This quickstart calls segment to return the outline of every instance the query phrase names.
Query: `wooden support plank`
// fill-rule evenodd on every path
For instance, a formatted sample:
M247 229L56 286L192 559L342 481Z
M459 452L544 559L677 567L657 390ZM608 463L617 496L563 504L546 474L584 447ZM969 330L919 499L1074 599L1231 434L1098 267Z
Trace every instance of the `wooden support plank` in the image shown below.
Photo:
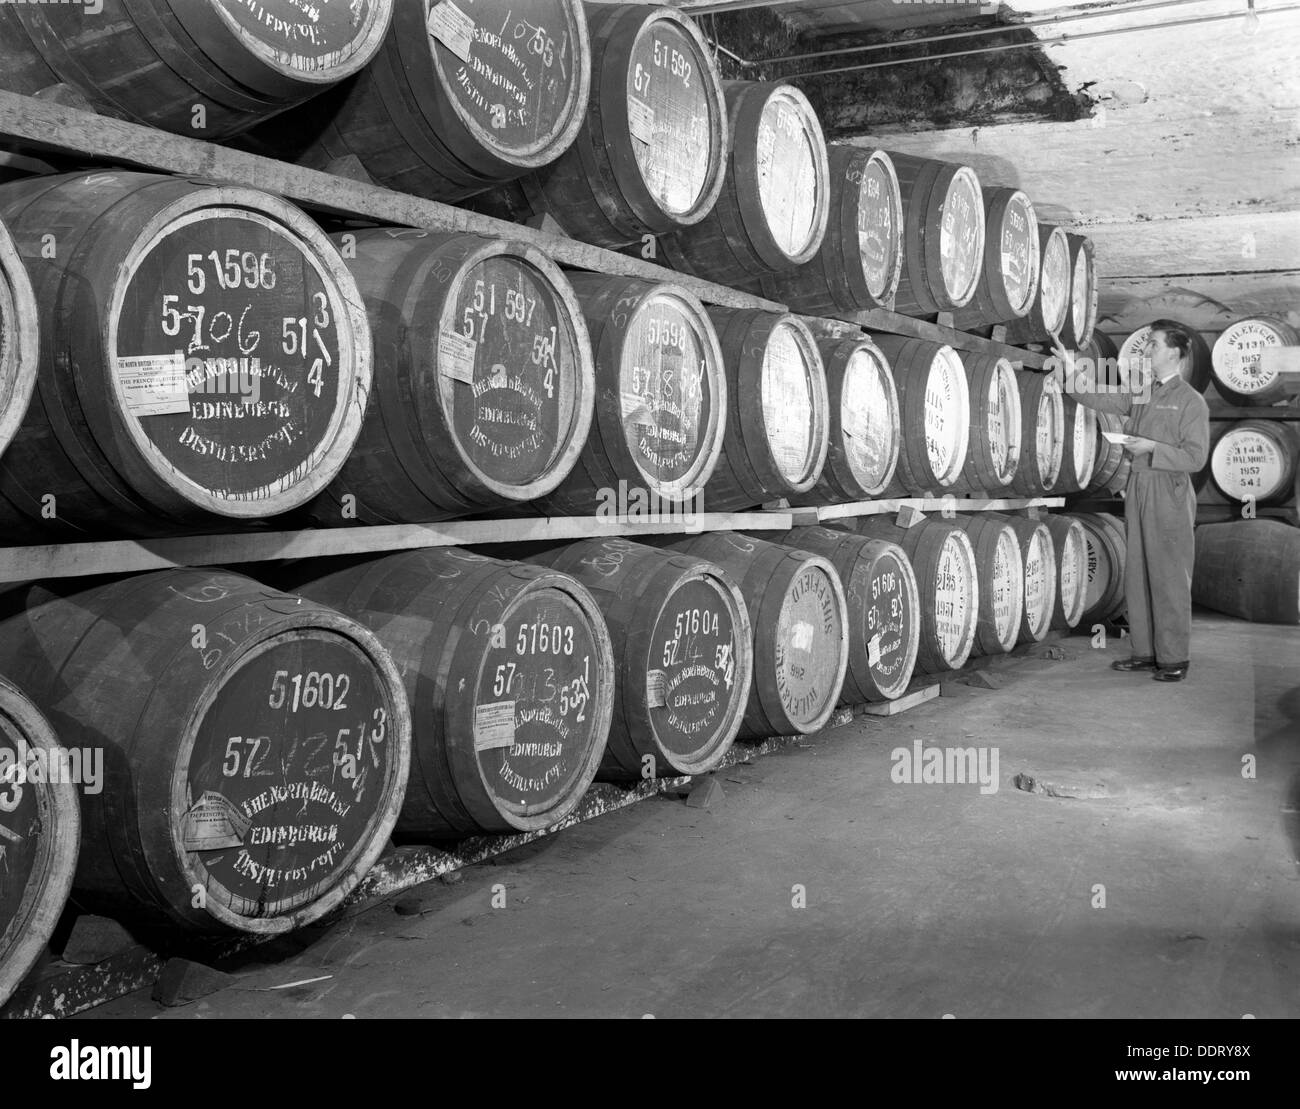
M0 582L145 571L182 566L212 566L285 559L391 551L442 546L463 546L544 541L557 542L583 538L661 534L692 534L702 531L733 530L786 530L794 525L791 513L759 512L751 513L699 513L694 516L666 513L661 517L567 517L467 520L428 524L241 533L0 548Z
M560 264L605 273L674 282L706 302L731 307L784 311L784 305L667 269L647 261L538 230L362 182L13 93L0 90L0 143L97 159L119 166L126 165L252 187L276 193L314 210L428 230L469 232L496 238L507 237L536 245Z
M883 331L914 338L920 338L949 345L955 349L1005 357L1018 369L1045 369L1048 355L1033 352L925 321L881 309L875 309L865 312L840 315L836 318L864 327L870 331Z
M1049 497L1014 499L963 498L954 495L942 498L913 498L872 500L822 506L812 510L816 512L816 522L865 516L896 513L905 507L924 513L992 511L1007 512L1036 507L1060 508L1065 504L1065 497ZM803 526L807 521L806 516L796 520L795 526Z
M940 696L940 684L936 683L922 686L893 701L860 706L862 713L866 715L885 717L894 716Z

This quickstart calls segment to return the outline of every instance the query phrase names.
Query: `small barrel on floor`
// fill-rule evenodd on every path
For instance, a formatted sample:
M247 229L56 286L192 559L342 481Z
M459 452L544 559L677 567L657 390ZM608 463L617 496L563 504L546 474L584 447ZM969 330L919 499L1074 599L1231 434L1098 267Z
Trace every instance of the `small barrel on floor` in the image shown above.
M1019 372L1022 421L1022 451L1020 463L1010 484L1010 490L1022 497L1039 496L1054 490L1060 475L1064 450L1065 416L1064 396L1057 379L1047 373Z
M904 214L904 266L895 300L895 310L906 315L922 316L964 308L974 297L981 271L986 231L982 189L974 170L968 166L891 152L900 187Z
M596 773L610 728L614 681L613 649L600 609L589 591L570 576L540 567L484 557L454 548L432 548L361 560L322 574L319 564L289 568L281 580L307 598L338 609L365 625L394 657L412 707L413 745L410 780L395 828L399 838L421 842L491 832L535 831L557 824L576 807Z
M1079 513L1073 515L1083 527L1086 550L1086 582L1083 611L1078 625L1089 630L1098 623L1110 623L1126 610L1124 577L1126 561L1126 541L1123 520L1109 513Z
M1019 467L1022 449L1023 424L1019 381L1010 361L1002 356L964 352L961 357L967 379L970 402L970 426L966 459L961 475L953 485L955 491L986 493L996 496L1010 485Z
M44 953L72 889L80 842L80 812L77 782L94 789L95 767L83 765L92 755L91 749L66 750L42 713L19 688L0 677L0 896L0 1009Z
M984 513L954 516L954 522L966 530L974 549L979 589L979 612L972 653L978 655L993 655L1009 652L1017 644L1023 618L1025 601L1024 574L1025 569L1017 533L1005 517Z
M548 214L571 237L605 247L642 244L642 237L670 232L698 223L713 209L725 181L729 145L725 94L709 45L692 19L670 7L638 4L595 4L586 6L591 46L591 87L586 116L575 140L558 159L515 183L475 196L468 205L488 214L522 223Z
M983 191L986 230L980 279L971 303L954 313L954 326L964 330L1024 318L1031 309L1038 292L1040 261L1037 217L1030 198L1021 190L1002 187L985 187Z
M828 450L822 471L812 490L788 498L793 505L812 505L868 499L880 495L891 483L897 466L901 441L898 393L887 357L874 342L864 336L819 342L827 386L829 419Z
M903 240L902 204L897 176L888 152L843 144L829 144L829 216L827 230L816 256L794 270L759 276L757 287L764 296L785 304L792 310L817 314L858 312L891 305L901 277Z
M168 570L91 585L76 580L16 588L0 601L0 666L49 718L65 747L103 750L104 788L82 797L83 835L74 891L78 904L150 927L278 934L308 924L340 905L385 848L406 786L410 752L410 714L398 670L374 636L351 618L232 573L206 570Z
M914 671L920 640L921 613L917 581L906 552L896 544L836 529L817 527L798 527L783 533L763 532L764 537L790 548L810 551L828 558L837 571L846 593L848 620L848 664L838 703L844 706L893 700L905 693Z
M895 543L906 552L916 577L920 608L920 633L916 670L922 673L935 674L961 668L969 658L974 643L979 611L980 589L973 546L965 530L948 520L927 519L908 528L900 527L887 517L867 516L854 521L854 529L858 534Z
M1067 233L1059 226L1039 224L1038 230L1040 283L1026 316L1010 323L1007 330L1007 341L1014 344L1043 341L1061 334L1069 312L1072 271Z
M1214 485L1228 500L1265 506L1286 503L1295 496L1300 466L1300 435L1282 420L1248 419L1218 426L1210 447L1209 474Z
M1087 543L1082 523L1072 516L1054 512L1047 515L1045 521L1052 536L1056 565L1057 588L1052 607L1051 627L1060 630L1070 630L1078 625L1083 614L1087 587Z
M348 249L349 265L363 295L383 373L376 376L359 440L335 480L311 505L312 516L325 527L352 521L373 524L435 521L535 499L553 491L574 466L588 436L595 397L595 377L588 333L579 303L566 277L543 252L523 243L405 229L381 229L336 236Z
M0 5L0 87L30 95L61 82L78 90L99 111L190 137L218 139L233 135L359 72L377 54L388 31L395 0L319 0L309 8L296 0L259 0L259 4L205 1L174 3L163 0L105 0L99 4Z
M1228 403L1245 406L1268 406L1287 399L1289 395L1280 361L1274 361L1275 355L1264 352L1276 352L1278 348L1300 348L1300 332L1283 321L1265 318L1251 318L1234 322L1220 333L1211 350L1212 377L1216 390Z
M749 612L753 637L753 677L739 738L750 739L815 732L825 724L837 704L847 667L849 623L844 589L831 561L819 555L732 532L715 532L667 542L668 548L721 565L739 586Z
M1300 624L1300 529L1277 521L1257 519L1206 525L1197 528L1192 593L1194 603L1243 619L1263 623Z
M253 148L273 156L285 148L311 168L327 169L338 159L355 158L375 182L416 196L455 201L551 164L573 144L587 111L591 79L591 47L584 7L580 0L533 0L525 7L502 0L477 0L471 5L394 0L393 27L373 62L350 84L257 130Z
M610 633L614 656L615 689L608 743L596 777L619 781L706 773L724 758L740 728L751 685L753 638L747 609L739 588L723 568L704 559L615 538L592 538L529 556L529 560L566 573L586 586L599 605Z
M808 326L795 316L743 309L709 308L708 313L716 329L726 371L728 408L722 451L703 493L705 510L730 511L809 492L818 481L830 448L827 382L818 345Z
M1203 393L1213 378L1213 361L1211 349L1198 330L1170 316L1170 322L1177 324L1190 340L1190 357L1184 363L1181 371L1185 379L1199 392ZM1119 348L1119 359L1123 370L1130 380L1142 380L1144 375L1149 379L1150 371L1143 351L1150 336L1150 324L1140 327L1128 335Z
M722 448L729 394L722 352L711 318L697 298L678 286L636 279L574 273L572 284L581 304L594 351L597 395L592 429L570 475L537 507L553 515L618 514L640 499L654 512L695 501L712 475ZM611 498L619 502L618 511L611 513Z
M745 284L764 272L790 271L816 257L827 231L829 208L829 175L826 145L816 113L806 96L794 86L755 81L729 81L724 84L730 128L728 166L723 188L714 207L701 221L659 239L658 251L671 268L724 284Z
M970 430L970 391L961 356L952 347L925 340L883 334L876 336L877 344L888 359L899 397L901 446L896 470L887 495L919 495L950 489L961 475L967 458Z
M1001 518L1011 525L1017 536L1024 565L1023 577L1025 593L1023 610L1017 642L1021 644L1043 641L1049 631L1059 598L1057 582L1057 558L1052 533L1044 521L1017 515L983 514L989 518Z
M40 351L40 333L39 314L32 285L15 243L4 223L0 220L0 455L4 452L16 434L26 414L37 381Z
M313 221L278 197L251 189L118 170L37 178L0 186L0 215L12 231L33 282L42 333L38 385L25 419L0 464L0 524L12 528L40 527L67 537L103 531L146 534L259 520L301 506L335 476L357 438L371 381L371 336L359 290L338 252ZM52 226L60 229L54 258L43 246Z

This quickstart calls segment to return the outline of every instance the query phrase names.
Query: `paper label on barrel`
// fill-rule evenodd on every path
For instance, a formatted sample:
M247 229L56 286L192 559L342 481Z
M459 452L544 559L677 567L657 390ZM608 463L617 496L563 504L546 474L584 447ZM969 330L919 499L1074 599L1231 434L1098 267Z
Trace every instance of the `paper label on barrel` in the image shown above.
M638 37L630 56L625 94L629 102L636 98L647 104L653 112L655 128L649 142L635 144L634 152L640 173L653 198L668 214L681 215L692 210L701 196L713 157L712 113L718 109L710 104L708 77L702 70L697 44L676 25L665 20L653 20Z
M42 892L44 876L39 869L43 853L48 850L46 839L54 830L45 826L46 814L42 812L40 793L49 788L28 774L28 766L45 751L38 753L7 719L0 718L0 940L5 937L14 921L21 916L25 919ZM0 944L0 960L8 953Z
M872 155L861 173L857 212L857 235L859 255L868 290L872 297L879 299L885 295L897 261L898 228L895 209L897 185L878 157Z
M761 372L761 401L768 445L780 474L791 484L799 484L808 479L813 462L816 425L811 368L798 334L790 325L782 323L771 330L765 352Z
M1050 536L1044 526L1036 529L1029 544L1025 560L1024 582L1025 586L1025 614L1035 639L1043 634L1051 617L1054 600L1051 595L1055 584L1054 557Z
M426 25L429 34L443 44L454 54L463 61L468 61L472 44L475 36L475 21L450 0L442 0L433 6L429 12Z
M1053 234L1048 239L1046 251L1042 259L1039 296L1042 317L1048 328L1058 334L1064 324L1069 295L1071 273L1067 242L1062 234ZM1040 230L1040 234L1048 234L1047 230Z
M582 772L593 742L604 662L587 615L568 594L552 587L515 595L502 590L506 611L485 616L474 635L462 637L463 649L481 660L473 696L476 709L484 707L501 714L500 744L476 750L480 772L500 810L520 814L544 813L573 798L574 782ZM504 712L499 703L513 704L512 743L504 744Z
M252 821L219 792L208 790L183 817L183 845L186 851L201 851L242 846Z
M686 481L698 472L700 456L708 443L701 437L708 430L713 402L712 389L706 362L707 350L696 318L677 296L656 294L646 299L629 323L623 348L620 370L621 407L626 445L651 488Z
M814 140L821 138L810 133L815 117L809 118L800 99L786 89L772 94L760 115L757 137L757 171L759 196L768 227L779 248L788 256L800 255L810 247L815 226L815 218L823 184L819 177Z
M629 126L632 137L642 142L649 143L653 141L655 130L655 123L654 110L642 100L635 98L630 98L628 103Z
M969 642L968 637L972 624L971 600L972 568L968 550L956 534L949 534L942 547L936 570L934 585L934 608L935 636L943 659L956 665L962 660Z
M994 619L995 634L999 643L1009 646L1014 644L1022 612L1024 590L1023 569L1018 538L1010 527L1003 527L999 533L995 547L991 591L991 607Z
M907 572L895 555L886 553L877 559L871 579L871 599L866 614L866 633L868 637L868 661L878 685L884 690L891 691L907 677L910 664L908 645L913 641L915 616ZM876 645L872 656L872 643Z
M662 682L660 699L649 703L658 710L651 715L656 736L666 751L685 757L695 757L714 743L721 729L728 723L736 692L735 631L730 594L712 577L691 579L672 592L656 624L650 643L651 659L664 667L651 672Z
M1039 253L1036 221L1032 206L1024 194L1016 193L1007 205L1002 219L1000 249L1001 269L1000 278L1009 303L1018 310L1027 310Z
M471 338L445 329L440 331L438 339L437 362L439 372L458 381L473 385L474 380L477 343Z
M880 489L897 452L897 411L885 378L886 371L875 356L865 349L860 349L851 355L845 367L841 389L840 426L843 449L853 475L863 489Z
M1231 499L1244 500L1248 495L1258 499L1268 497L1280 487L1286 472L1286 459L1274 438L1254 429L1231 429L1216 443L1211 455L1211 472L1221 491Z
M538 268L511 253L485 258L459 277L459 291L444 317L443 336L454 330L462 346L457 379L468 382L473 388L446 387L441 402L454 413L453 426L460 447L484 476L503 484L523 486L551 474L556 460L569 443L578 414L581 384L578 368L579 354L572 320L554 285Z
M143 415L132 406L142 398L137 384L114 375L115 396L134 440L152 466L173 481L188 481L205 495L254 502L296 487L337 453L336 436L353 398L354 338L342 292L306 243L269 217L244 209L213 207L176 218L136 257L111 311L110 350L115 364L183 356L189 403L185 409Z
M278 915L312 900L334 884L361 851L369 848L375 825L386 808L392 780L391 701L370 659L348 638L318 629L298 629L245 657L229 675L201 719L185 774L189 805L182 828L191 864L205 879L207 898L248 916ZM261 609L235 609L236 614L207 628L214 674L221 663L220 644L245 642Z
M777 690L783 709L794 723L814 721L839 694L836 683L843 631L840 612L833 587L824 570L810 564L797 574L783 598L776 631L775 653Z
M942 485L950 483L954 474L965 462L957 457L961 447L960 392L958 376L962 371L956 355L942 350L933 356L926 382L924 402L924 424L926 436L927 457L937 483Z
M137 416L188 413L190 405L184 355L178 351L168 355L114 358L114 367L119 390L127 409Z
M665 705L665 696L666 676L663 670L652 670L647 673L646 682L646 691L647 707L653 708Z
M1266 348L1284 346L1285 340L1281 332L1267 321L1257 320L1243 320L1229 326L1215 342L1212 353L1212 361L1217 377L1231 389L1244 395L1258 392L1272 384L1278 374L1265 365L1262 356Z
M953 300L964 303L969 298L979 277L983 242L982 226L983 212L978 181L968 167L963 167L952 180L943 202L940 237L940 267L945 289Z
M510 700L498 702L475 705L474 744L476 752L492 748L511 747L515 741L515 701Z
M299 0L207 0L215 5L227 24L235 30L243 48L285 67L308 74L324 72L353 63L386 13L387 5L377 0L313 0L308 5Z

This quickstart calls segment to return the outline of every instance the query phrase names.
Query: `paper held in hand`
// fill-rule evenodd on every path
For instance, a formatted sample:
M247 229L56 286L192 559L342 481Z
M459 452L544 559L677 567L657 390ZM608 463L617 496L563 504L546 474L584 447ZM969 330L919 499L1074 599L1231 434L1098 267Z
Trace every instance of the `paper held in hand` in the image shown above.
M1126 442L1129 437L1126 433L1115 432L1104 429L1101 433L1106 440L1111 443L1122 444Z

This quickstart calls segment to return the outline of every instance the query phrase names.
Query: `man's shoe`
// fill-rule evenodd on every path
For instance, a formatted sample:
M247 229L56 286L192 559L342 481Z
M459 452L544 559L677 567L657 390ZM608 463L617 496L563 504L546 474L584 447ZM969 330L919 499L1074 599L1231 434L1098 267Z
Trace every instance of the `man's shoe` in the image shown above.
M1134 657L1124 660L1116 660L1111 663L1111 669L1124 672L1143 671L1156 671L1158 667L1154 658L1143 658Z
M1158 667L1152 676L1154 680L1165 682L1177 682L1185 679L1189 669L1189 662L1185 662L1170 666L1164 666Z

